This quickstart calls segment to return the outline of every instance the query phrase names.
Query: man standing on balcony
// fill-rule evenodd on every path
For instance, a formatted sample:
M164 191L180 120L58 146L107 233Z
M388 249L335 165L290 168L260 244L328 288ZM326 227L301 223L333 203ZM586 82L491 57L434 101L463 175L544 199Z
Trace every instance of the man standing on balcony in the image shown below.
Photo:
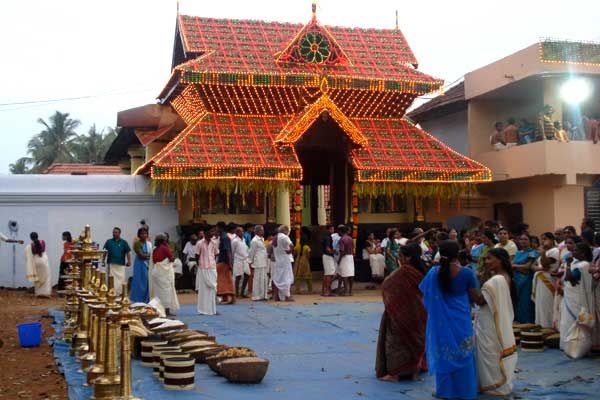
M516 123L516 119L512 117L507 120L508 125L505 126L502 132L502 137L504 141L506 148L509 148L518 145L519 135L519 129Z
M503 133L503 131L504 127L502 122L496 122L495 125L495 130L490 136L490 143L496 151L497 150L498 150L506 148L506 144L504 140Z

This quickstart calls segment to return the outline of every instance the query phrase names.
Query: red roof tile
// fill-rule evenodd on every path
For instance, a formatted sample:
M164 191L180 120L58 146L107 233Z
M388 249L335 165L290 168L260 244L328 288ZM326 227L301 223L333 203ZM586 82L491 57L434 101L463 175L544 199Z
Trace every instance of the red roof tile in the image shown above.
M232 178L245 179L300 180L302 175L302 170L292 146L276 146L273 142L289 118L285 116L260 116L204 114L200 119L183 131L151 160L152 168L152 178L157 179L213 179Z
M488 180L492 177L489 169L451 149L423 130L418 128L406 120L390 119L355 119L353 121L367 139L368 145L353 151L353 162L358 171L359 181L392 182L468 182L474 180Z
M302 176L302 170L293 146L288 144L279 145L274 142L279 133L283 130L291 116L260 116L207 114L185 130L137 173L144 172L150 167L153 179L263 179L287 181L299 181ZM404 120L392 119L355 119L351 121L368 141L353 151L353 162L358 171L358 182L409 182L416 183L439 182L465 182L490 180L490 169L454 151L424 131Z
M111 165L86 164L84 163L54 163L47 168L42 174L56 174L79 175L120 175L124 173L119 166Z
M351 77L363 79L384 79L389 81L434 82L441 82L413 68L417 61L401 31L393 29L371 29L325 26L320 27L328 31L348 58L349 64L326 66L278 63L277 58L288 46L305 25L249 20L219 19L180 15L178 22L185 48L187 53L206 54L201 58L191 60L177 67L188 72L216 72L285 74L318 73L324 70L330 75L336 77Z

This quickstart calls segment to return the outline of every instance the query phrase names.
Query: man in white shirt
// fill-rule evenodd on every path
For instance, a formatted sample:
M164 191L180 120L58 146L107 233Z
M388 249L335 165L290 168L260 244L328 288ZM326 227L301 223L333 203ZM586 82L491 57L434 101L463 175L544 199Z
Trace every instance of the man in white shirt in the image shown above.
M331 290L337 290L341 285L341 281L339 273L339 265L340 257L339 244L342 236L339 231L345 226L343 225L338 225L335 232L331 235L334 253L335 271L335 275L331 283Z
M258 225L254 227L254 236L251 241L250 245L249 256L250 267L254 270L254 274L252 284L252 301L264 301L268 299L268 257L266 247L264 243L264 229L262 225Z
M184 259L183 265L186 266L189 272L192 276L192 280L194 289L197 290L195 282L196 282L196 272L198 265L199 246L198 241L198 236L194 234L190 236L190 240L186 244L182 252ZM185 268L184 267L183 272L182 282L185 288L189 288L189 286L185 286L188 284Z
M248 259L248 248L246 245L244 238L244 231L242 227L237 227L235 230L235 236L231 244L233 260L233 275L235 278L235 283L236 297L248 297L245 292L250 275L250 269ZM240 286L240 281L242 281L241 289Z
M293 249L293 245L288 235L290 231L289 227L282 225L273 239L273 253L275 257L275 263L272 274L273 288L273 297L275 301L292 301L290 289L294 282L294 278L292 265L293 259L292 253Z
M22 240L11 239L5 235L1 232L0 233L0 241L4 242L9 243L23 244L25 242Z

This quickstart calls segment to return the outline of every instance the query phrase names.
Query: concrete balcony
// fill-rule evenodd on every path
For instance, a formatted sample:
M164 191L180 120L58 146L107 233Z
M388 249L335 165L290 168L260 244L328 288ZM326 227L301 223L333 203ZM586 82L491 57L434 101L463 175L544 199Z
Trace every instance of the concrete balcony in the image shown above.
M494 181L501 181L545 175L562 175L566 177L566 184L576 184L577 175L600 175L600 143L595 145L590 141L559 142L555 141L541 141L534 143L512 147L507 149L489 151L475 155L473 158L491 169Z

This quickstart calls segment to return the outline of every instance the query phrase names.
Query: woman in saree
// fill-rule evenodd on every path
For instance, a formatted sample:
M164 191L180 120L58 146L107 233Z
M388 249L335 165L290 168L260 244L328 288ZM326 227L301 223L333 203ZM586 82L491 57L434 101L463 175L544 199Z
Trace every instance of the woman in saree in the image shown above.
M517 299L514 304L515 312L515 321L521 323L534 323L535 319L535 305L531 299L533 280L533 272L532 267L534 262L539 256L538 252L531 247L531 240L528 235L524 234L519 237L520 248L515 255L512 265L514 272L513 278L515 283Z
M477 399L477 377L475 365L473 325L471 319L471 302L476 301L478 297L476 276L470 268L460 266L457 261L459 246L456 241L446 240L439 245L440 265L432 268L420 284L420 288L428 315L426 330L426 348L427 364L430 374L436 374L436 397L446 399Z
M143 228L139 228L137 234L138 240L134 243L133 248L135 255L133 274L133 278L131 286L130 300L133 302L139 302L148 303L150 299L149 276L150 263L152 251L152 244L148 239L148 231Z
M382 292L385 308L381 321L377 348L376 365L376 375L379 379L387 381L396 381L401 378L407 377L417 380L419 373L426 370L425 349L425 332L427 317L419 286L425 274L425 267L421 258L421 247L417 242L400 248L401 267L386 278L382 285Z
M396 239L396 238L400 239L400 232L394 228L390 230L387 243L385 250L385 256L386 272L389 274L398 269L399 265L399 252L400 246Z
M52 289L51 278L51 272L46 251L45 241L39 239L37 232L31 232L30 237L32 243L26 246L25 250L26 258L26 265L27 279L35 284L34 293L36 297L50 298Z
M155 236L155 247L152 254L152 291L151 295L159 298L165 309L167 315L172 315L178 311L180 307L177 294L175 287L175 277L174 262L175 258L168 246L167 237L162 233Z
M534 269L534 273L532 289L532 299L535 304L535 324L539 325L543 328L554 328L554 305L556 273L559 267L559 250L556 246L554 234L549 231L541 235L541 247L539 251L540 256L536 262Z
M513 332L513 306L511 297L514 297L515 289L512 277L513 273L509 254L503 248L490 249L486 256L485 265L492 277L483 284L478 302L480 309L475 324L476 357L478 377L479 391L487 395L506 396L512 393L514 375L518 357L516 344Z
M595 315L595 303L593 298L592 285L592 276L590 273L590 263L592 260L592 250L587 244L580 242L576 244L571 256L566 261L563 289L563 299L561 304L560 325L560 348L566 351L567 341L572 339L570 334L577 324L584 324L590 335L592 334L591 329L594 323ZM570 343L575 346L584 345L577 343ZM589 320L589 324L585 322Z
M483 233L479 232L474 232L472 241L471 242L471 246L469 251L471 258L471 269L476 273L477 269L482 251L485 246L482 240Z

